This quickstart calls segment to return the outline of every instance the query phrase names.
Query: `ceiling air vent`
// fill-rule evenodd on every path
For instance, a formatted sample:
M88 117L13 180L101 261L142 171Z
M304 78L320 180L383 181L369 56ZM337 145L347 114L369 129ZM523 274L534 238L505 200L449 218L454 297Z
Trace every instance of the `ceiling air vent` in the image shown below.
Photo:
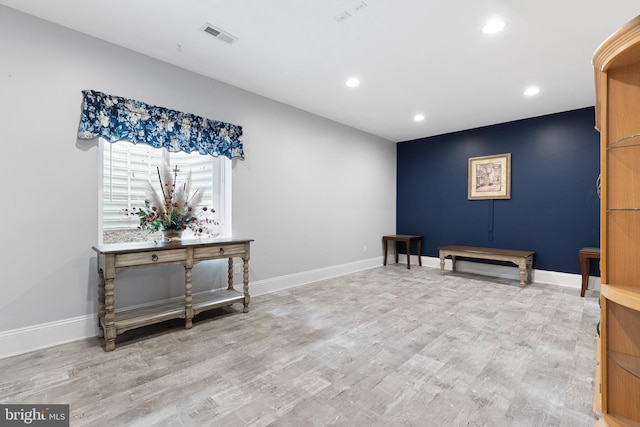
M201 30L210 35L230 45L239 39L238 38L210 24L206 23L201 29Z

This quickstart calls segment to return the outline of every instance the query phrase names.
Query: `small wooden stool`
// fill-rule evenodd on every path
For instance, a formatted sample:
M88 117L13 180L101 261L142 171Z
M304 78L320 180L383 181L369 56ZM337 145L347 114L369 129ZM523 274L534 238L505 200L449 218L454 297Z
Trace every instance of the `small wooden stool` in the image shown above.
M600 248L590 247L585 247L580 249L578 254L581 268L582 282L581 293L581 297L584 297L588 284L590 264L589 259L600 259Z
M383 236L384 258L383 266L387 264L387 250L389 240L395 241L395 262L398 263L398 242L403 242L406 244L407 260L407 268L410 269L411 243L413 240L417 241L417 252L419 264L422 267L421 258L422 236L412 235L389 235L387 236Z

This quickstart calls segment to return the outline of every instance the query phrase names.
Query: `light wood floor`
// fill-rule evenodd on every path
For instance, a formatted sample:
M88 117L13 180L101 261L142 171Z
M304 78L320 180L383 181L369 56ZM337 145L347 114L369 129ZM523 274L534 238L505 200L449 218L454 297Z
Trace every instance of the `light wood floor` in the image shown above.
M252 299L250 313L242 314L240 306L203 317L189 331L174 323L139 330L122 336L115 351L106 353L97 337L0 360L0 403L43 404L71 404L71 426L491 426L592 426L595 419L591 412L594 384L596 327L598 319L597 292L580 299L579 290L536 284L520 289L517 281L499 281L481 276L440 274L438 269L394 264Z

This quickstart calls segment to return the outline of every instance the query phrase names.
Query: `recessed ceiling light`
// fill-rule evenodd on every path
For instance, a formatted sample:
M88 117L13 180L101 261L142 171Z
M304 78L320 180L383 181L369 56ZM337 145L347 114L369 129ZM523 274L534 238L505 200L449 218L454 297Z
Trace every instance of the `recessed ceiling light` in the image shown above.
M505 26L505 21L499 18L493 18L486 23L482 30L484 34L493 34L498 32L502 30Z
M419 114L415 114L413 120L417 122L420 122L425 120L425 116L423 114L417 113Z
M356 87L360 85L360 83L359 79L355 77L351 77L346 81L346 85L349 87Z
M540 92L540 88L536 86L530 86L525 89L523 93L526 96L533 96L539 93Z

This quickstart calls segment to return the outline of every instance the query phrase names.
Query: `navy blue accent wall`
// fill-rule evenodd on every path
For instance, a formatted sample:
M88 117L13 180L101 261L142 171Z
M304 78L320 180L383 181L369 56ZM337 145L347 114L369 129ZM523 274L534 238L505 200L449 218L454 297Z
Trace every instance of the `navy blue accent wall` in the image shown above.
M571 111L405 142L397 143L397 233L423 235L423 255L437 257L439 246L452 244L536 251L533 268L552 271L579 273L578 250L586 246L599 247L599 200L596 190L596 181L600 171L599 134L594 128L594 107ZM502 153L511 153L511 200L467 200L468 158Z

